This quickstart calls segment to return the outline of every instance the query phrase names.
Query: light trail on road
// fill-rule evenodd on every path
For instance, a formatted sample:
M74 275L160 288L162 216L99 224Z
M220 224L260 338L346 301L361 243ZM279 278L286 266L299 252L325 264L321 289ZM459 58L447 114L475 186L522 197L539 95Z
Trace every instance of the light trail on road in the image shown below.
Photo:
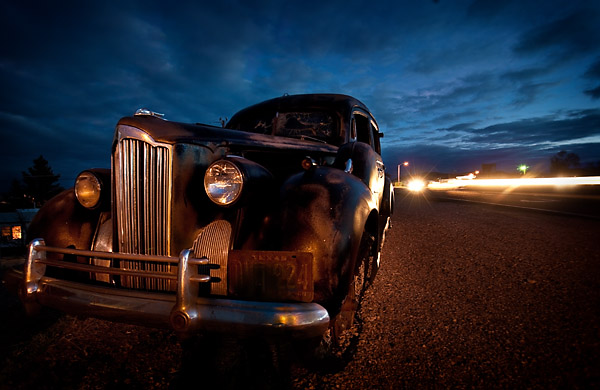
M559 187L572 187L577 186L600 185L600 176L594 176L592 177L565 177L543 178L527 178L505 179L449 179L448 181L430 182L427 186L428 189L435 190L446 190L455 188L474 187L503 187L512 189L522 187L550 186Z

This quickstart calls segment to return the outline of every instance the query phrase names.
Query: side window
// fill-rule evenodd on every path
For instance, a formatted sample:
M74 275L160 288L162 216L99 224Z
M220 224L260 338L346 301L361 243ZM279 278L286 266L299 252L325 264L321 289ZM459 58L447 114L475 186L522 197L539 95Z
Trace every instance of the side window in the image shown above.
M350 142L352 142L356 141L357 137L356 125L356 121L354 117L354 115L351 120L350 129Z
M356 126L357 141L367 143L365 144L373 145L372 133L371 131L370 124L367 118L362 115L354 113L354 119Z
M374 144L373 142L373 147L375 151L379 154L381 154L380 139L383 135L382 133L380 134L377 126L372 120L371 122L371 126L373 138Z

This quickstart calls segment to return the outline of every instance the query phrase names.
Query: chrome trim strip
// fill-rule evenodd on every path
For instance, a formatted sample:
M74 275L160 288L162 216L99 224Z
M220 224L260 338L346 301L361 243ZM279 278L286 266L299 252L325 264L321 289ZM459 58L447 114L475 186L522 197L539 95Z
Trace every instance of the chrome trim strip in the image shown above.
M39 260L38 264L73 270L93 273L98 274L119 275L156 279L176 281L177 279L175 275L168 273L164 273L149 271L143 271L105 267L100 267L92 265L76 263L71 263L53 260L49 260ZM211 277L204 275L200 275L198 276L193 276L188 279L192 282L201 283L207 283L211 281Z
M28 256L24 268L24 296L28 297L36 293L39 289L38 283L45 273L46 267L43 263L46 258L46 252L41 248L45 243L43 239L37 238L30 243L28 247Z
M47 252L87 257L135 260L137 262L147 262L154 263L158 262L166 264L180 264L183 262L182 257L187 253L185 260L185 264L196 265L209 265L209 259L205 258L189 258L189 250L184 250L179 258L162 256L150 256L80 250L68 248L49 247L41 244L44 240L36 239L30 245L30 252L26 264L26 274L27 280L31 280L31 287L27 288L27 295L36 291L36 281L42 277L45 271L45 267L49 266L72 270L88 272L96 274L119 275L131 277L139 277L156 281L158 280L177 281L176 275L164 272L157 272L157 270L136 270L120 268L107 267L99 265L77 263L58 260L50 260L45 257ZM190 274L189 282L202 283L210 283L211 277L207 275L200 275L196 274ZM27 272L28 268L33 271Z
M126 125L119 125L117 128L116 141L118 142L124 139L129 138L139 140L152 145L156 147L169 147L172 145L157 142L148 134L142 130L138 129L138 128Z
M345 164L345 167L344 172L348 173L352 173L353 169L353 164L352 159L348 159Z
M95 257L109 259L118 259L139 261L158 262L177 264L179 263L179 258L171 256L143 255L111 252L91 251L68 248L62 248L47 246L43 244L43 239L36 239L30 244L35 250L35 252L48 252L65 254L86 257ZM202 258L190 258L189 263L193 265L208 265L210 260L204 257ZM106 267L98 267L98 269L102 269Z

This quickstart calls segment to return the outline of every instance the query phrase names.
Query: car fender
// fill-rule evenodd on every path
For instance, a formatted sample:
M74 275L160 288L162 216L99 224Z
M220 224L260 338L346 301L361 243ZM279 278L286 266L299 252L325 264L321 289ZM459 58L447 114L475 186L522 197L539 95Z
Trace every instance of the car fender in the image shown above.
M328 167L317 167L305 172L294 175L284 183L281 193L282 214L281 219L281 249L309 252L313 253L313 277L315 285L314 301L322 303L329 309L334 308L346 294L349 281L354 269L354 264L363 231L368 217L376 207L376 203L368 187L358 178L339 169Z
M39 238L43 238L47 246L52 246L65 248L67 247L90 250L101 210L88 210L77 201L73 188L60 193L48 201L44 205L38 212L32 221L28 229L28 237L32 239Z

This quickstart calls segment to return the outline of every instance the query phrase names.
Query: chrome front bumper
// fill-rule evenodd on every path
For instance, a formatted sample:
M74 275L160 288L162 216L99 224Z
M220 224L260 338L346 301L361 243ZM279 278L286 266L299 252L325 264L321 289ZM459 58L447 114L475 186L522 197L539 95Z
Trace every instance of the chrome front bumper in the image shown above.
M206 281L200 276L193 273L191 265L205 263L206 259L191 259L189 250L184 250L178 258L162 258L168 262L177 262L178 268L176 294L148 292L93 285L57 279L43 275L47 265L61 267L60 262L46 259L46 252L67 253L82 256L115 257L119 254L47 247L39 238L30 244L28 257L25 264L21 296L24 304L39 304L70 313L147 326L171 328L183 335L198 332L216 332L243 336L250 335L283 336L298 338L309 338L321 336L329 327L329 316L327 310L317 303L295 303L261 302L198 297L198 284ZM103 268L99 271L97 266L73 263L67 267L84 271L122 273L124 270ZM158 275L164 278L176 276Z

